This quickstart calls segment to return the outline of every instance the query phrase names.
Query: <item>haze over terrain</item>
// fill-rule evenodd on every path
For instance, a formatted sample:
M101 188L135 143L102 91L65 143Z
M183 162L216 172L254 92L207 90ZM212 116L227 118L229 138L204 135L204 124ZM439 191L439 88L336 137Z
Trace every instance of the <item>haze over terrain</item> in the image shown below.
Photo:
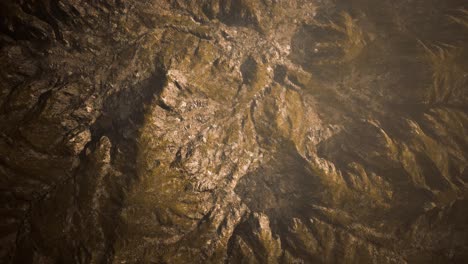
M462 0L253 0L1 0L0 7L0 263L422 263L468 263L468 2Z

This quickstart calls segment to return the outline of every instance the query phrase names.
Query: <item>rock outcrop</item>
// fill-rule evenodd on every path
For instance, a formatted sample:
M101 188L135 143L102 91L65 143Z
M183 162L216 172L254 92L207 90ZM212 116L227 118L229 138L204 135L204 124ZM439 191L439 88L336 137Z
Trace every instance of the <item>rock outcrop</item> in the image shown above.
M143 1L5 0L0 3L0 200L0 262L5 263L435 263L464 263L468 262L468 11L465 1L405 0L149 0Z

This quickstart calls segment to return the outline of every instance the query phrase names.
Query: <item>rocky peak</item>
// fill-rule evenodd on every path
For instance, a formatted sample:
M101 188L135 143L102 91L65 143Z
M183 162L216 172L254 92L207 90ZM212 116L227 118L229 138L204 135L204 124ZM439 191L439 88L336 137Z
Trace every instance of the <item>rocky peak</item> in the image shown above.
M468 213L464 206L467 198L468 118L467 107L468 63L468 9L462 0L434 1L306 0L148 0L142 1L6 0L0 3L0 177L1 181L0 254L1 263L341 263L465 263L468 259Z

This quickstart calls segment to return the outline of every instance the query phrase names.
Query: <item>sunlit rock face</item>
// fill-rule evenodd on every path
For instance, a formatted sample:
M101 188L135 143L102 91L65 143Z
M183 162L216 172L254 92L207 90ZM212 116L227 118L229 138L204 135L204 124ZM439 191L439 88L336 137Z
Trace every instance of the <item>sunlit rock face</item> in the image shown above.
M468 263L468 6L465 0L238 0L148 0L144 1L6 0L0 2L0 263Z

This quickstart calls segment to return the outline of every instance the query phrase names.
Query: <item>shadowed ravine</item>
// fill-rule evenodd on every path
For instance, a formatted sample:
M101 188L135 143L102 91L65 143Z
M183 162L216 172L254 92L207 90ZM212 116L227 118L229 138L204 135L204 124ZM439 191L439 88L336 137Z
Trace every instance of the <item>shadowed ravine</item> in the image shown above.
M141 1L5 0L0 3L0 263L417 263L468 263L468 6L465 0L238 0L147 0Z

